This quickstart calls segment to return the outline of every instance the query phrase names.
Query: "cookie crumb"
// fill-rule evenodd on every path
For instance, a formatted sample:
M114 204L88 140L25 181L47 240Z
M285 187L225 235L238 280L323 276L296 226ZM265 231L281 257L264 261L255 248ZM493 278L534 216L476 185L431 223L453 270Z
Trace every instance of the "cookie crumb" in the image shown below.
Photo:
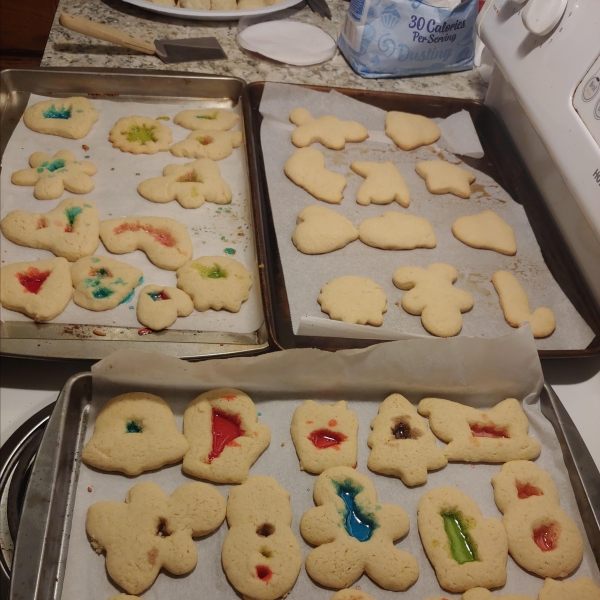
M84 144L83 143L82 148L84 151L88 151L90 149L89 146L88 146Z
M90 486L88 486L87 491L91 493L92 491L92 487Z
M285 446L285 442L281 442L281 447L284 447Z
M107 333L97 329L94 329L92 333L98 336L102 336L103 337L107 335Z
M399 302L395 302L395 305L399 307L400 305L400 303Z
M264 264L262 263L261 263L257 266L261 269L265 268L264 267Z

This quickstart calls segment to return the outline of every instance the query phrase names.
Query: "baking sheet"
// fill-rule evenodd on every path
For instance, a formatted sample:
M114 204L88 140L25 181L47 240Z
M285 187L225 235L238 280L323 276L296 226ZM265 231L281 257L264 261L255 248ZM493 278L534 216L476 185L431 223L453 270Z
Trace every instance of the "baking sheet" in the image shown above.
M229 358L194 364L160 355L131 351L118 351L93 367L93 396L85 439L90 439L97 413L109 398L124 391L141 390L161 395L171 404L180 428L185 407L198 393L221 386L237 387L249 393L258 406L259 421L270 426L272 437L270 446L251 469L251 475L273 475L290 494L293 513L292 529L300 542L304 558L311 549L298 534L301 515L314 506L312 492L316 476L300 471L289 428L294 409L306 399L347 400L359 418L359 444L358 471L369 474L382 502L398 504L406 510L411 520L411 532L396 546L415 555L420 567L420 578L401 598L419 600L435 594L457 599L461 596L442 592L421 545L416 523L416 505L423 492L438 486L455 486L470 495L479 505L485 517L502 517L494 504L490 478L500 470L500 465L450 464L440 471L430 472L427 484L409 490L400 480L371 473L367 468L369 425L386 395L399 391L415 403L426 395L437 395L482 408L489 407L508 396L521 399L530 422L530 434L541 441L544 449L536 463L551 473L558 488L562 507L576 522L585 539L584 561L572 577L588 576L600 583L600 575L585 534L554 429L540 412L539 397L543 379L537 351L528 326L493 340L459 338L414 340L382 344L363 349L332 353L311 349L289 350L253 358ZM93 589L97 598L106 598L118 592L105 573L105 557L94 553L85 534L85 517L88 505L106 499L123 501L127 490L140 481L150 480L160 484L167 493L192 479L182 474L180 464L133 478L96 471L81 464L74 510L62 600L81 600ZM222 571L220 555L227 528L225 523L214 534L196 542L200 557L196 569L187 576L174 577L162 572L150 589L143 593L144 600L162 600L166 598L208 598L215 600L239 598ZM526 573L509 558L507 583L502 592L528 594L536 598L544 580ZM333 592L315 585L303 569L289 598L329 600ZM356 584L379 600L399 598L398 593L381 590L364 575ZM218 488L226 498L230 486L219 484Z
M461 159L449 152L450 146L443 138L436 144L409 152L398 149L384 133L385 111L360 102L333 91L328 94L290 85L266 83L259 110L263 116L261 136L271 206L294 332L299 335L314 335L359 338L394 339L413 336L430 336L422 326L419 318L408 314L399 306L403 293L392 284L392 275L397 268L408 264L425 268L433 262L448 262L458 269L459 275L456 285L472 294L475 308L463 315L462 336L497 337L512 329L505 321L490 277L499 269L507 269L515 274L528 294L532 308L547 306L553 310L557 321L556 331L548 338L536 341L537 349L544 350L586 348L595 335L559 287L545 264L524 210L490 177L468 166L477 177L469 201L450 195L431 195L413 167L417 161L444 158L458 164ZM357 226L363 219L378 216L389 211L419 215L429 219L437 238L437 248L405 251L388 251L369 247L358 240L333 253L311 256L300 253L290 241L297 215L305 207L312 205L325 206L347 217ZM369 131L369 139L359 144L348 144L343 151L331 151L318 144L313 145L325 154L326 168L345 176L348 182L341 205L322 203L290 181L283 172L284 165L295 149L289 138L294 127L289 121L289 112L299 106L307 108L313 116L335 113L340 118L360 121ZM381 285L388 298L388 308L382 328L333 322L322 312L316 300L320 290L327 282L342 275L357 275L369 278ZM353 160L393 161L403 175L411 193L411 204L407 210L397 204L361 206L355 202L356 192L364 180L348 168ZM460 216L476 214L491 208L514 228L518 246L517 254L513 257L468 247L453 236L450 225Z
M197 209L183 209L177 201L164 204L150 202L139 195L136 189L141 180L161 176L166 164L186 164L194 160L174 156L169 152L159 152L153 155L135 155L115 149L108 140L108 133L119 118L136 115L153 117L166 116L170 121L160 121L172 130L173 143L186 139L190 131L172 123L174 116L182 110L197 108L226 108L241 115L241 103L235 105L229 100L204 100L174 99L167 102L134 102L122 96L120 101L91 98L100 117L86 137L78 141L32 132L20 120L3 155L0 189L1 198L0 217L15 209L33 212L48 212L67 197L88 198L97 205L101 220L135 215L144 216L160 216L174 218L187 226L194 247L193 258L204 255L224 255L224 248L232 248L237 252L232 257L244 264L253 273L253 284L248 301L243 304L239 313L209 310L203 313L195 311L188 317L178 319L171 330L183 330L249 333L256 331L264 320L259 286L245 151L244 146L234 150L231 156L218 162L221 175L232 188L232 204L220 205L207 202ZM94 176L95 188L90 194L82 195L66 193L56 200L37 200L33 195L33 187L14 185L9 181L13 172L28 167L29 156L35 151L44 151L52 156L61 149L71 150L78 159L87 159L97 166L99 172ZM136 288L134 299L109 311L91 312L71 303L52 323L117 326L140 328L135 311L138 295L144 285L151 283L176 287L176 272L163 270L153 265L142 251L121 255L110 254L100 243L96 254L109 256L141 268L144 274L144 283ZM51 252L18 246L2 237L2 264L54 257ZM27 316L0 308L1 321L31 321ZM27 106L48 98L32 94ZM244 129L240 120L234 129Z

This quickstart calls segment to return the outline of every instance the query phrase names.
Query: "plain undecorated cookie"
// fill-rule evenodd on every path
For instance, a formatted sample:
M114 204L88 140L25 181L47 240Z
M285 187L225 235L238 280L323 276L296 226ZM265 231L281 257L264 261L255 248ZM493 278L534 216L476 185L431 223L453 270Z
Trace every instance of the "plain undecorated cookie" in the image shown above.
M388 250L408 250L416 248L436 248L435 234L428 220L418 216L393 212L387 212L380 216L363 220L359 225L359 237L362 242L372 247Z
M139 322L146 327L155 331L163 330L173 325L178 317L185 317L190 315L194 308L192 299L186 293L179 289L172 287L159 286L150 284L146 286L140 291L136 311L137 317Z
M345 589L337 592L332 596L330 600L375 600L375 598L367 593L360 590L354 589Z
M443 160L436 160L432 161L423 161L416 164L416 171L419 176L425 180L428 191L433 194L444 194L449 193L461 198L469 199L471 194L470 184L474 182L476 178L471 172L456 165Z
M202 110L184 110L177 114L174 119L174 123L190 130L215 131L226 131L231 129L239 120L239 115L228 110L220 109L204 109Z
M242 131L236 131L232 132L224 131L212 131L208 133L202 130L197 130L191 132L186 140L178 142L171 146L170 150L173 155L178 157L195 158L208 158L216 161L221 160L231 155L234 148L238 148L242 143Z
M359 231L350 220L330 209L316 205L304 208L298 215L296 221L297 225L292 235L292 241L300 252L311 255L331 252L342 248L359 237Z
M494 594L485 588L477 587L467 591L462 595L461 600L535 600L534 598L528 595L516 594L502 594L500 595Z
M431 144L438 140L441 134L439 127L429 118L419 115L410 113L395 111L389 111L386 116L386 135L391 138L394 143L403 150L411 150L421 146Z
M71 139L81 139L89 133L94 123L98 120L99 116L92 102L83 97L71 97L63 99L58 98L39 102L27 108L23 115L23 121L28 128L39 133L58 136Z
M512 256L516 254L517 247L513 228L493 211L487 210L476 215L464 216L455 220L452 226L452 232L456 238L472 248L493 250L501 254Z
M354 162L350 164L350 169L365 179L358 191L356 199L357 203L365 206L371 204L389 204L395 201L405 208L409 206L410 202L410 195L404 179L394 164L388 161L383 163L369 162L366 161L362 162Z
M296 146L302 148L309 146L315 141L330 149L337 150L345 149L345 142L361 142L368 138L368 130L359 123L352 121L343 121L334 116L328 115L313 119L308 110L301 108L295 108L290 115L290 121L298 127L292 132L292 143Z
M590 578L582 577L576 580L555 581L549 578L545 579L544 583L537 600L600 600L600 588Z
M367 324L379 327L383 322L383 315L387 310L387 297L380 286L367 278L355 276L344 276L332 280L323 287L317 301L321 306L321 310L329 315L331 319L357 324Z
M160 151L167 151L172 141L172 135L171 130L160 122L149 117L137 116L120 118L109 133L109 141L117 148L124 152L128 152L134 154L154 154Z

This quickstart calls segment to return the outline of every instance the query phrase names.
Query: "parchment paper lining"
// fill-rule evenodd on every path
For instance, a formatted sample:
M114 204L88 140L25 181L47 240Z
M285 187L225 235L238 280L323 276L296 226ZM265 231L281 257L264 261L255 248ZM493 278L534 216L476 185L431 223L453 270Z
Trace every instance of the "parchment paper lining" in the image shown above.
M539 359L528 327L492 340L456 338L447 340L429 339L385 343L367 349L329 353L311 349L291 350L250 358L219 359L195 364L156 354L119 350L93 367L93 398L85 441L90 438L97 413L110 397L128 391L141 390L159 394L171 404L180 428L186 404L203 391L228 385L249 392L260 413L259 420L271 427L272 443L251 469L251 475L273 475L291 494L294 533L300 541L304 557L311 551L298 532L301 515L313 506L312 493L316 477L300 471L289 431L292 413L307 398L327 400L346 399L359 418L359 472L368 473L377 488L380 501L401 505L410 516L411 530L396 546L413 554L419 562L420 576L416 584L403 594L381 590L364 575L356 584L379 600L403 599L420 600L432 595L460 598L442 591L423 550L416 525L416 508L419 497L428 489L441 486L455 486L469 494L478 503L485 517L501 517L494 503L490 478L499 471L500 465L449 464L446 468L429 474L428 484L409 490L399 480L370 473L367 468L369 425L383 399L390 393L401 392L414 402L431 394L486 408L509 396L521 399L531 425L529 434L541 441L544 449L536 464L550 471L559 489L562 506L584 532L559 445L550 423L541 415L538 396L543 382ZM123 501L127 490L140 481L153 480L169 493L190 479L182 474L180 464L133 478L93 470L83 465L80 469L62 600L87 598L92 589L96 598L107 598L118 592L105 573L105 558L94 553L85 535L85 516L89 504L107 499ZM240 598L226 580L219 557L227 529L226 523L212 535L196 542L200 559L194 572L179 578L161 572L153 586L142 595L145 600L196 598L219 600ZM523 571L508 557L508 582L501 592L529 594L535 598L544 581ZM303 569L288 599L329 600L334 592L315 586ZM586 537L584 561L573 577L588 576L600 582L600 576ZM225 498L231 486L218 486Z

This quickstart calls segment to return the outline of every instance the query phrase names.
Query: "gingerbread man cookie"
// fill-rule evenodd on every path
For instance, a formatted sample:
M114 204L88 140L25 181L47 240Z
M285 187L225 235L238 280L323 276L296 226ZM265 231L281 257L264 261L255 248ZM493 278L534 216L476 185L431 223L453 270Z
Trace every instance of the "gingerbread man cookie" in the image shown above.
M95 551L106 554L106 570L113 581L130 594L140 594L153 584L162 567L174 575L184 575L193 570L197 562L198 554L193 538L207 535L219 527L225 518L225 499L212 485L196 482L181 485L168 497L156 483L146 481L137 484L129 490L124 503L108 500L93 504L87 509L86 530Z
M184 414L184 433L190 444L190 449L184 458L183 471L192 476L220 483L242 483L247 479L250 468L270 443L270 429L265 425L257 422L258 417L256 408L250 397L239 390L227 388L219 388L200 395L188 405Z
M388 250L408 250L421 247L426 248L436 248L436 237L431 225L427 219L415 215L392 212L387 212L380 216L366 219L359 224L359 237L362 242L372 247Z
M23 116L23 121L28 128L39 133L58 136L73 139L81 139L87 135L99 116L92 102L83 97L71 97L63 99L52 99L36 103L25 110Z
M174 123L190 130L213 131L226 131L231 129L239 120L239 115L227 110L219 109L205 109L203 110L185 110L178 113L174 119Z
M11 181L14 185L26 186L34 186L34 197L40 200L56 199L60 197L65 189L69 192L79 194L88 193L94 189L94 180L89 176L97 174L98 169L90 161L78 161L75 155L66 150L61 150L52 157L44 152L34 152L29 159L30 168L17 171L12 174Z
M419 500L417 520L419 532L424 549L435 571L440 587L454 593L460 593L475 587L495 588L505 584L507 575L506 570L508 547L506 533L502 524L498 519L492 518L485 519L476 503L464 493L454 488L442 487L427 491Z
M406 208L410 203L410 195L404 179L394 164L388 161L383 163L369 162L351 162L350 169L365 179L364 183L359 188L356 199L357 203L364 206L371 204L389 204L394 201Z
M456 165L443 160L438 160L434 161L423 161L416 164L416 171L419 176L425 180L428 191L433 194L444 194L449 193L461 198L469 199L471 193L470 184L474 182L476 178L471 172Z
M295 151L285 164L284 171L287 177L294 183L316 198L328 203L339 204L343 197L343 191L347 184L347 180L342 175L329 171L325 167L325 160L323 154L314 148L302 148Z
M72 285L68 261L63 257L45 260L15 263L4 266L0 269L0 302L4 308L25 314L37 322L45 322L53 319L63 312L72 296Z
M192 313L194 307L191 298L184 292L176 288L154 285L151 284L143 288L140 293L137 305L136 313L139 322L150 329L157 331L170 327L175 322L178 317L185 317Z
M309 576L319 584L334 589L346 588L351 585L364 573L383 589L395 591L405 590L418 579L419 567L414 557L394 546L394 541L403 537L409 532L410 524L408 516L403 509L395 505L379 503L374 485L367 476L349 467L340 466L325 470L317 479L314 489L314 499L317 506L306 512L301 519L300 532L307 542L317 547L306 556L306 570Z
M117 148L124 152L128 152L134 154L154 154L160 151L167 151L172 141L172 135L171 130L160 122L149 117L137 116L120 118L109 133L109 141L112 142L114 148Z
M583 557L583 539L576 525L559 506L559 495L550 474L531 462L524 459L505 463L500 472L492 478L495 502L503 515L503 521L507 534L510 554L521 567L542 577L562 578L572 573L579 565Z
M75 304L92 311L102 311L111 309L122 303L128 302L133 296L135 288L142 283L143 277L142 271L136 267L105 256L88 256L80 259L71 266L71 276L75 291L73 297Z
M345 589L337 592L332 596L330 600L375 600L375 598L367 593L360 590L354 589Z
M168 404L158 396L143 392L130 392L115 397L108 401L96 418L93 435L84 447L81 456L82 460L88 465L104 471L119 471L131 476L181 461L189 446L184 436L179 432L172 412Z
M511 256L516 254L517 247L513 228L493 211L487 210L475 215L459 217L452 225L452 232L458 240L471 247L481 249L488 249L502 254Z
M332 405L326 404L320 405L309 399L295 410L291 424L291 435L300 463L300 468L314 474L320 474L326 469L336 466L344 466L355 467L357 462L358 446L357 436L358 432L358 420L355 412L349 410L346 401L340 401Z
M174 156L199 159L200 158L207 158L216 161L221 160L231 155L234 148L238 148L242 143L243 140L241 131L227 132L229 131L212 131L208 133L202 130L197 130L191 132L186 140L176 143L169 149Z
M600 600L600 588L590 578L582 577L576 580L555 581L549 578L545 579L544 583L537 600Z
M317 118L313 118L305 108L295 108L290 115L290 121L298 127L292 132L292 143L299 148L310 146L315 141L330 149L337 150L345 149L345 142L361 142L368 138L368 130L359 123L352 121L343 121L334 116L328 115Z
M410 402L403 395L395 393L389 396L382 403L376 416L371 423L372 432L367 441L371 451L368 460L368 468L384 475L399 477L407 487L426 483L428 470L442 469L448 462L442 451L437 447L435 438Z
M529 422L518 400L511 398L502 401L489 410L483 411L449 400L434 398L425 398L418 404L418 413L428 417L431 429L437 437L449 444L442 450L449 461L481 462L502 463L518 459L533 459L540 455L541 447L539 441L528 436Z
M433 121L426 117L419 115L410 113L395 111L389 111L386 116L386 127L385 134L399 147L404 150L410 150L436 142L441 137L441 130Z
M248 600L273 600L284 597L292 588L302 567L302 552L298 541L291 530L292 514L290 503L290 494L278 484L276 478L265 476L249 477L242 485L230 489L227 505L227 519L229 530L222 547L222 562L224 571L233 587Z
M1 231L7 239L19 245L39 249L48 250L57 256L61 256L72 262L94 253L99 245L99 215L96 206L87 199L78 199L70 198L62 201L52 210L47 213L30 213L19 210L9 212L0 224Z
M166 203L177 200L183 208L197 208L208 202L219 204L229 204L232 199L232 193L228 184L221 178L219 168L216 162L207 158L202 158L184 165L175 164L167 165L163 171L163 176L149 179L141 182L137 189L139 194L148 200L158 203Z
M401 303L402 308L408 313L416 316L420 315L423 326L429 333L441 337L450 337L458 334L462 327L462 313L469 311L473 306L473 298L469 293L452 285L457 279L458 273L456 269L450 265L442 263L433 263L425 269L408 266L399 268L394 272L393 282L396 287L402 290L409 290L403 297Z
M187 228L177 220L164 217L151 217L135 216L101 221L100 226L100 238L108 251L115 254L121 254L133 252L138 249L143 251L151 262L163 270L177 270L192 258L193 248Z

